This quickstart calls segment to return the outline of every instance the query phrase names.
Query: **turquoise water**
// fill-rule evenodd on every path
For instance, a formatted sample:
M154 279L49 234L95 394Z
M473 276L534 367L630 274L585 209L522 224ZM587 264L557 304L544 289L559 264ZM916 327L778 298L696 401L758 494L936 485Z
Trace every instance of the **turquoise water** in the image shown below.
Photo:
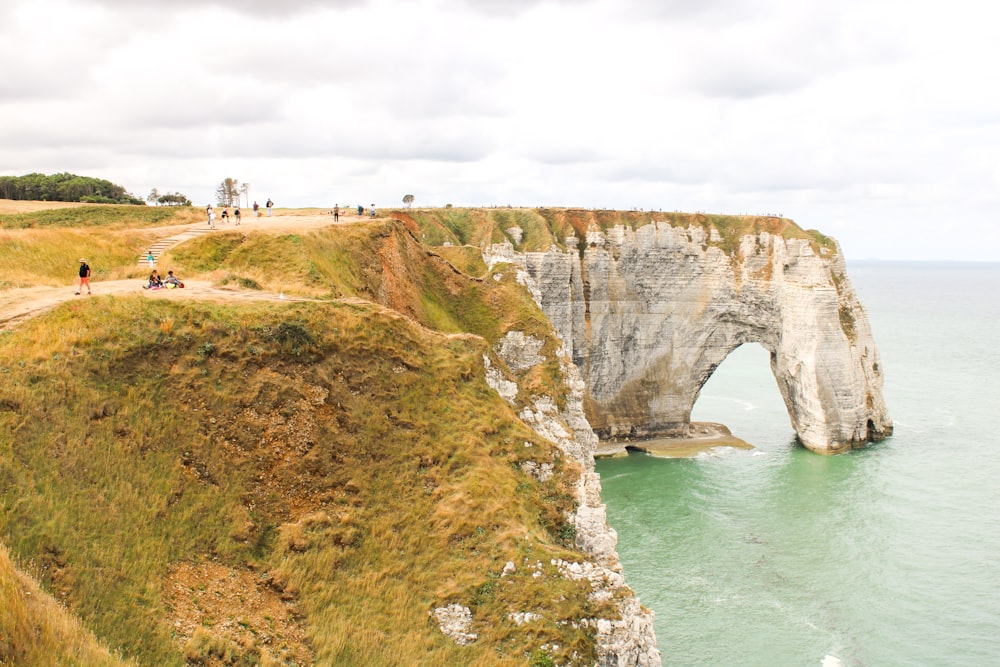
M656 630L665 665L716 665L819 666L827 655L846 665L884 666L1000 665L1000 442L995 423L1000 410L1000 265L873 263L849 264L848 273L869 315L885 373L884 395L895 424L895 436L870 448L835 457L818 456L798 447L763 348L752 344L734 351L704 387L692 419L721 422L758 448L755 452L733 451L686 460L664 460L642 455L598 462L610 523L619 532L619 549L627 580L656 615Z

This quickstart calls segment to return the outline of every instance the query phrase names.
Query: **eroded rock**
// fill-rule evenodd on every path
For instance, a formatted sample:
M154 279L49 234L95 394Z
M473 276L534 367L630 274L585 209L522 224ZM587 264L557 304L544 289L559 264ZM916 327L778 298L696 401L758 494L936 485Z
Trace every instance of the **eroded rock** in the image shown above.
M701 387L730 352L744 343L757 342L770 352L772 368L796 433L807 448L826 453L836 452L890 435L893 427L881 393L882 379L879 356L864 310L849 281L841 252L813 246L808 239L787 238L762 232L740 238L737 249L730 253L719 246L719 232L695 226L683 228L659 221L635 229L621 226L587 233L585 251L551 248L545 252L515 253L508 243L487 250L487 261L517 262L529 272L539 305L559 331L575 366L579 367L586 385L587 418L598 435L636 437L682 433Z

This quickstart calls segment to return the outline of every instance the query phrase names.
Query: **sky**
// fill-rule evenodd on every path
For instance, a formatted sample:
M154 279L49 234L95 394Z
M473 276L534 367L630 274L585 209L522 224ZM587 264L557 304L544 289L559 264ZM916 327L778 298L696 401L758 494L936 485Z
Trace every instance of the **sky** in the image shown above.
M249 185L249 199L285 207L402 206L402 196L412 193L415 206L553 206L782 215L838 239L847 259L1000 261L1000 38L1000 5L982 0L838 0L237 0L0 0L0 175L67 172L107 179L143 198L152 190L181 193L200 206L215 200L214 190L227 176Z

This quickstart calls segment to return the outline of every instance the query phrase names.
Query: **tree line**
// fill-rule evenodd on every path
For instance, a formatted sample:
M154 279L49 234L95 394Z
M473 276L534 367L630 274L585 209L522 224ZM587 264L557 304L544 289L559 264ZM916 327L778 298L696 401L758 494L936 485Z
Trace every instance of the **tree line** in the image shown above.
M53 201L122 204L145 205L144 200L127 192L124 187L102 179L77 175L63 172L51 175L33 173L21 176L0 176L0 198L14 200Z
M155 205L178 206L191 206L191 201L184 195L178 192L168 193L160 193L155 186L145 200Z

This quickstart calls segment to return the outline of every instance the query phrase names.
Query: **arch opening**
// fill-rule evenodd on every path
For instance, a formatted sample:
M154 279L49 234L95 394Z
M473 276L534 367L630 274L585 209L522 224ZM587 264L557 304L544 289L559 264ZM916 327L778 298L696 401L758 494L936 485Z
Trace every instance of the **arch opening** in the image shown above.
M691 412L691 421L718 423L727 427L734 436L762 450L767 450L787 447L797 437L772 368L772 354L758 343L745 343L733 349L714 370L699 390Z

